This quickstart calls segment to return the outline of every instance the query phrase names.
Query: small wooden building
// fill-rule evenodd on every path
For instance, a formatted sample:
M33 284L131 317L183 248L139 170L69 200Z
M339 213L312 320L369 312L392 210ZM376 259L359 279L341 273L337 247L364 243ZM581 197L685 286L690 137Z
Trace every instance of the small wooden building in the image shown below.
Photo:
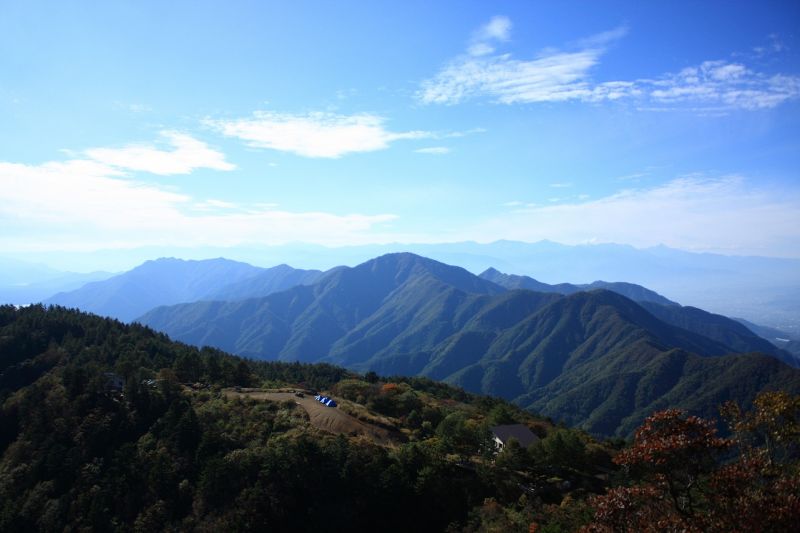
M492 427L491 431L494 438L495 445L498 453L504 449L511 438L516 439L523 448L527 448L539 440L539 437L532 432L528 427L522 424L512 424L510 425L501 425Z

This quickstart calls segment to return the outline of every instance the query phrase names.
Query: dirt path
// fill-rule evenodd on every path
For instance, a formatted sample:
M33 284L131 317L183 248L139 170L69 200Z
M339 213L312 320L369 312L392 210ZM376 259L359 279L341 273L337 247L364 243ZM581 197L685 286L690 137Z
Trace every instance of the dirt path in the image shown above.
M247 397L259 400L279 401L292 400L306 410L309 415L311 424L315 427L334 434L357 435L367 435L377 443L387 445L393 443L388 430L364 422L334 407L328 407L315 400L312 396L307 395L303 398L297 397L291 392L272 392L244 390L240 392L224 391L230 397Z

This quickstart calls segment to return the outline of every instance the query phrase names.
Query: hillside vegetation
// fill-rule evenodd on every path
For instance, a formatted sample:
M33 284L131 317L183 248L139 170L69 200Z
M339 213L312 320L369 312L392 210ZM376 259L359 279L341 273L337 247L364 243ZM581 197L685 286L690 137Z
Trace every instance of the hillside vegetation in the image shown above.
M500 400L476 396L423 378L382 379L372 373L364 377L333 366L292 363L258 363L173 342L147 328L58 308L0 306L0 531L81 529L154 531L167 529L198 530L362 530L378 524L387 531L442 531L451 524L466 524L487 498L512 507L523 495L556 505L568 493L602 492L605 483L595 475L609 468L612 450L577 431L559 429ZM390 430L395 435L389 443L378 444L367 436L334 435L316 428L295 401L273 401L231 397L226 391L279 386L330 391L354 417ZM552 463L550 447L539 448L522 469L504 454L495 460L487 429L494 423L523 422L545 438L569 439L564 459Z
M380 528L386 531L616 531L620 530L729 531L746 525L748 530L785 531L800 519L798 461L800 398L782 392L759 395L750 413L731 402L722 408L735 438L719 439L713 423L671 409L648 417L629 448L621 441L598 442L586 434L529 414L499 399L480 397L426 378L360 375L331 365L248 361L211 349L197 350L142 327L59 308L0 306L0 531L59 530L155 531L170 530L229 531L336 531ZM322 391L337 398L344 416L391 436L385 440L367 432L327 431L314 424L293 394L266 392L271 390ZM523 423L541 438L526 450L513 440L497 455L488 430L494 424Z
M141 317L140 321L177 339L199 346L208 345L257 359L332 363L363 372L424 376L451 383L472 392L500 396L526 408L604 436L628 436L650 412L669 406L683 408L703 416L713 416L719 403L732 399L748 406L759 391L779 388L800 393L800 372L778 361L789 356L733 320L694 309L654 303L657 295L645 292L642 304L604 288L565 295L520 289L510 290L458 268L410 254L392 254L353 267L332 271L310 286L299 286L262 298L233 302L203 302L158 308ZM646 291L640 287L632 296Z

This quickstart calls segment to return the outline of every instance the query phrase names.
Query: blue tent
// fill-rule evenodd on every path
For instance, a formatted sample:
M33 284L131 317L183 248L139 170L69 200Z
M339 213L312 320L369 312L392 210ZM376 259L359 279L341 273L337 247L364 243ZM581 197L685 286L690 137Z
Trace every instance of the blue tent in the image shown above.
M330 407L335 407L337 406L336 402L332 399L327 399L327 401L323 403L326 405Z

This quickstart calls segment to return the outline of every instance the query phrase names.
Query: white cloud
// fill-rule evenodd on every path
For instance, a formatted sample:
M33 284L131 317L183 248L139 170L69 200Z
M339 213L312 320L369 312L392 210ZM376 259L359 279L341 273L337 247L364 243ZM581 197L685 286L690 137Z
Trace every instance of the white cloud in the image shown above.
M721 64L713 65L708 69L710 77L719 81L729 81L739 79L748 72L745 67L739 64L726 64Z
M237 205L216 199L198 200L186 195L129 179L117 168L93 160L69 160L33 165L0 162L0 227L5 228L0 237L0 248L6 251L88 249L158 245L187 246L252 244L277 244L296 241L333 245L349 244L375 239L382 225L396 219L392 214L337 214L322 212L293 212L276 209L276 204L254 201L252 205Z
M641 180L641 179L650 175L650 172L637 172L625 175L616 177L616 181L630 181L637 182Z
M621 82L591 86L588 79L590 69L597 64L607 45L614 40L619 39L627 32L627 28L619 28L590 37L581 42L581 50L566 52L551 50L540 53L539 57L529 60L514 59L510 54L495 54L494 42L509 40L511 21L504 17L495 17L488 24L478 31L466 53L450 62L433 78L424 82L417 96L424 103L454 104L471 98L486 95L501 103L550 102L576 99L593 100L618 98L629 93L633 89Z
M450 153L450 148L441 146L431 147L422 148L415 150L416 153L438 155L442 155Z
M511 54L495 53L494 43L508 39L511 25L509 21L493 33L487 29L492 22L478 32L467 52L446 64L433 78L423 81L417 96L424 104L455 104L474 98L484 97L501 104L574 101L595 102L628 99L634 100L642 109L666 109L685 108L698 111L756 110L775 107L788 100L800 97L800 77L792 75L759 73L743 64L726 61L710 61L653 79L613 80L599 82L592 79L591 74L609 45L625 36L628 27L621 27L580 40L573 51L544 50L535 58L528 60L514 59Z
M579 48L590 48L605 47L626 36L629 30L627 26L623 25L601 33L595 34L583 39L579 40L577 44Z
M193 208L197 210L222 210L235 209L239 207L237 204L230 202L214 199L209 199L202 202L197 203L193 205Z
M442 134L437 134L431 136L436 139L443 138L460 138L475 134L485 133L489 131L484 128L477 127L466 130L460 131L455 131L449 132Z
M473 56L481 56L490 54L496 50L492 45L482 42L478 42L471 45L468 49L468 53Z
M144 230L155 229L165 222L170 222L177 206L190 200L187 196L120 178L122 172L108 165L88 160L70 160L63 162L50 162L39 165L28 165L0 162L0 217L25 226L27 221L59 230L64 227L97 225L111 231L126 227L140 227Z
M477 36L478 40L494 40L505 41L509 39L511 26L511 22L509 18L504 16L495 16L484 26L479 31Z
M596 49L576 52L553 53L530 61L514 60L507 54L482 57L464 56L450 63L432 79L424 82L418 96L425 103L455 104L480 95L488 95L498 102L508 104L524 102L549 102L591 97L592 92L585 80L590 68L597 63L601 52Z
M495 41L506 41L509 39L511 27L511 20L504 16L495 16L485 25L475 32L468 50L469 54L475 56L483 56L491 53L495 51L494 44Z
M570 182L556 182L558 183L553 183L548 185L552 188L569 188L573 186L574 185Z
M211 148L203 142L196 139L189 135L173 131L165 131L161 133L173 150L161 150L151 145L139 144L130 145L120 148L93 148L85 151L86 157L103 164L134 171L141 171L161 175L187 174L198 168L206 168L225 171L235 169L234 165L226 161L224 154Z
M676 248L749 254L797 256L800 249L800 196L795 192L754 188L742 177L705 178L700 175L676 179L656 187L644 189L628 189L600 199L551 205L522 207L492 218L481 220L472 228L467 228L466 237L486 242L498 239L533 241L547 239L572 244L592 241L625 243L645 247L663 243Z
M732 63L720 60L704 62L698 66L686 68L676 74L668 74L656 80L643 80L636 82L649 96L652 103L659 105L688 105L696 108L722 111L734 109L754 110L775 107L788 100L800 97L800 77L777 74L768 75L755 72L738 63Z
M249 146L288 152L307 157L318 158L337 158L350 153L377 151L388 148L391 143L398 140L427 138L433 135L429 132L419 131L393 132L386 129L384 125L385 120L381 117L369 114L341 115L332 113L316 112L300 115L285 114L268 112L256 112L252 118L225 120L216 120L208 119L206 123L227 136L244 140Z

